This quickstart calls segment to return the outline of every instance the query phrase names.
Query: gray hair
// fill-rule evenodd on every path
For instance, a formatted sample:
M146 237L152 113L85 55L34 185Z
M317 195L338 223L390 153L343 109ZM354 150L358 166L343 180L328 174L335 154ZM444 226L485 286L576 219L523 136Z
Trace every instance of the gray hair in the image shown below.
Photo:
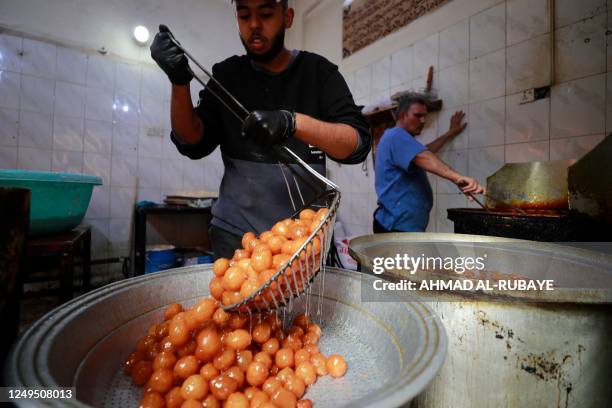
M428 106L428 102L425 97L421 95L414 93L416 94L411 94L403 96L399 99L397 107L395 113L395 117L398 118L403 113L409 110L411 106L415 104L419 104L423 105L427 107Z

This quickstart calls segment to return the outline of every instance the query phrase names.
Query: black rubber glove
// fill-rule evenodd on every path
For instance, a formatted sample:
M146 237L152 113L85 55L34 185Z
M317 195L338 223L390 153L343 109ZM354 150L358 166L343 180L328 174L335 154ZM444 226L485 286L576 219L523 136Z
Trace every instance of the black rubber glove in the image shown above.
M244 137L252 139L257 143L264 146L268 146L281 144L294 135L296 128L296 124L295 113L286 110L264 111L259 111L255 110L246 119L243 125L242 132Z
M188 85L193 76L188 66L188 62L186 57L181 49L175 45L171 39L169 30L165 25L159 25L160 32L157 33L150 47L151 56L167 75L172 83L178 85Z

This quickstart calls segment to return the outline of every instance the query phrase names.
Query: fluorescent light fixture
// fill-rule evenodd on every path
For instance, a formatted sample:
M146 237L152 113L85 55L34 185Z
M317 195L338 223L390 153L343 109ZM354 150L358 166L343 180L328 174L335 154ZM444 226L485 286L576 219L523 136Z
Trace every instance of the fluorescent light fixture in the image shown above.
M143 26L136 26L133 33L135 38L139 43L144 44L148 41L149 37L149 32L147 28Z

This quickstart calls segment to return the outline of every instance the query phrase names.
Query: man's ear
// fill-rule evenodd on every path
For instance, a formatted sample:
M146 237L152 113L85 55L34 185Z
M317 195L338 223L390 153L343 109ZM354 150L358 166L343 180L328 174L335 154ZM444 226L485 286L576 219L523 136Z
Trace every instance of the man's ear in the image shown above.
M285 28L289 28L292 26L294 18L295 13L293 8L289 7L288 7L284 14L284 16Z

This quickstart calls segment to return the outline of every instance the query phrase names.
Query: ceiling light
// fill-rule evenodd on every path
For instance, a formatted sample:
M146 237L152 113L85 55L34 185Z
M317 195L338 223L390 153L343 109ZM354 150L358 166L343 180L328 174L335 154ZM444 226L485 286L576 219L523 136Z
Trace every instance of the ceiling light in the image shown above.
M139 43L143 44L147 42L149 38L149 32L147 28L143 26L136 26L133 33L135 38Z

